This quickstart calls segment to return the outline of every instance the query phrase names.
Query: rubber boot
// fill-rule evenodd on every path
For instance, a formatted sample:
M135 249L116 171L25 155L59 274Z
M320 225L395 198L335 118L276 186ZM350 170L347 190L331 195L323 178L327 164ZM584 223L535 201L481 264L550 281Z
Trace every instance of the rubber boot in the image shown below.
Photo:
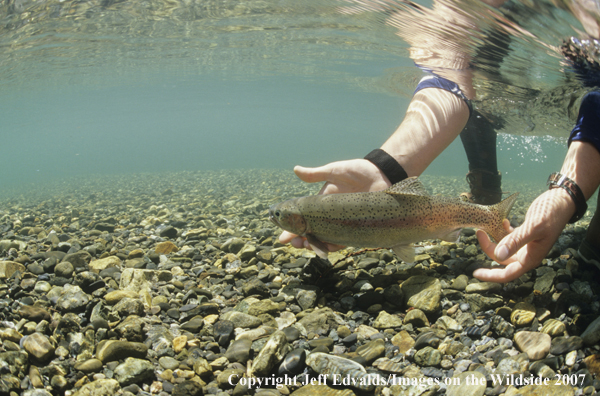
M470 185L471 193L460 194L471 202L483 205L490 205L498 203L502 200L501 177L501 173L499 172L495 174L489 171L476 169L469 172L466 177L467 181Z

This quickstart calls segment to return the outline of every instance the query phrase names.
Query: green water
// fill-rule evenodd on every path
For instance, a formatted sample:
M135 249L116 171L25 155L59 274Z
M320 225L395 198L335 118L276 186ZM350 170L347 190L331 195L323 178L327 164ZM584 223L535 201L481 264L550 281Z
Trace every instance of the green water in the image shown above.
M195 1L190 2L166 1L133 2L17 1L0 6L0 121L0 185L4 188L38 188L49 183L58 185L72 178L145 173L231 169L290 169L295 165L315 166L342 159L357 158L380 146L400 123L421 74L408 55L408 45L387 21L385 11L346 12L359 2L323 1ZM479 94L475 106L507 118L498 138L498 161L504 180L528 181L542 188L549 173L560 169L571 121L562 106L540 107L538 97L553 96L553 90L567 84L558 55L547 50L575 31L578 23L567 11L512 2L498 14L510 16L527 33L512 33L509 52L499 68L474 81ZM461 142L456 141L432 164L425 174L450 176L463 180L468 168ZM388 7L402 8L401 3L387 2ZM528 11L530 17L514 19Z

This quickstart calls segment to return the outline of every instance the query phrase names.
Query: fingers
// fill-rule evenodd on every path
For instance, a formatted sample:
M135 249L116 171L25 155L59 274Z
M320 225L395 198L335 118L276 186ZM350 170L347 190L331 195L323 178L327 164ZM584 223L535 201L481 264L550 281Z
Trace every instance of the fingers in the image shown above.
M514 230L514 229L511 225L509 220L508 219L504 219L503 222L503 228L509 233L513 232Z
M323 166L314 168L310 168L299 166L294 166L294 173L303 181L309 183L315 183L320 182L327 181L327 178L331 172L330 164L328 164Z
M518 278L529 270L524 267L518 262L515 261L503 268L482 268L478 269L473 272L473 276L482 281L491 282L506 283Z
M481 230L477 230L476 233L480 246L483 252L489 257L493 257L493 252L496 245L492 242L487 233Z
M299 236L289 232L285 231L283 231L279 238L279 240L282 244L286 244L290 243L293 247L298 248L303 248L307 246L309 246L305 239Z
M535 235L530 231L528 233L528 227L522 227L515 228L515 231L503 238L497 245L494 250L494 255L498 262L504 261L515 254L524 246L529 242L535 239Z
M283 231L281 235L279 236L279 240L282 244L286 244L288 243L298 235L296 235L291 233L287 231Z

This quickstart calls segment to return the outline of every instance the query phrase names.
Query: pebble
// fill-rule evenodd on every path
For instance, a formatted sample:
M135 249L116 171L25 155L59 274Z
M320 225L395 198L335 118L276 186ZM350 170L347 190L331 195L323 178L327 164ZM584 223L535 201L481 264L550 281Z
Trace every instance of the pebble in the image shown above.
M369 394L376 390L370 381L392 373L405 378L442 378L474 375L478 378L492 374L533 374L551 378L555 373L576 372L584 368L599 375L595 345L599 338L594 320L600 307L595 300L595 284L568 251L561 252L541 268L507 284L478 282L469 275L473 262L491 263L480 251L473 237L463 232L459 243L422 242L416 265L402 263L388 250L360 252L349 247L329 256L336 269L331 271L309 251L278 244L278 231L265 214L270 204L291 196L306 195L312 186L282 182L288 175L266 178L248 174L231 180L228 172L207 181L200 172L191 172L159 181L149 196L139 180L123 179L127 186L94 189L95 199L87 200L91 193L72 195L67 204L59 193L51 210L45 203L10 205L0 211L0 245L12 249L0 263L0 393L93 395L123 394L190 395L248 395L248 387L229 385L228 377L250 370L259 376L340 373L358 381L346 387L319 385L268 387L249 391L259 395L320 394ZM397 385L377 389L382 395L456 393L457 389L444 385L416 387ZM460 391L472 396L510 394L511 388L463 387ZM458 195L454 184L436 183L435 192L446 195ZM576 394L583 395L596 391L589 383ZM574 247L583 234L566 234ZM33 351L46 350L37 361ZM550 336L550 358L544 349Z
M377 329L383 329L401 327L403 323L403 319L396 315L389 314L385 311L380 311L377 317L373 323L373 327Z
M36 361L41 362L45 362L52 358L55 348L50 341L48 337L43 334L37 333L37 332L25 337L22 345L26 352Z
M493 282L479 282L477 283L472 283L467 285L464 290L468 293L498 293L502 291L502 284Z
M516 346L523 352L525 352L530 360L539 360L544 358L550 351L552 338L548 334L535 332L522 331L515 334L514 339Z
M600 340L600 317L597 317L592 323L591 322L581 335L584 344L589 346L597 344Z
M233 342L228 348L225 353L225 357L231 362L235 362L246 363L250 358L251 354L252 340L250 339L243 338Z
M454 376L451 382L447 387L446 392L446 396L483 396L485 392L487 383L485 375L477 371L467 371Z
M285 334L281 331L273 333L260 351L258 355L254 360L252 364L251 371L255 376L263 376L268 374L270 370L284 358L291 348L287 341Z
M416 364L423 367L433 366L435 367L440 365L442 359L442 355L440 351L429 346L421 349L415 353L414 358Z
M521 302L516 304L511 313L510 318L512 324L517 327L524 327L530 325L533 321L536 315L536 308L531 304L525 302Z
M398 333L391 339L391 343L399 348L398 352L402 354L406 354L414 345L415 341L407 331L403 330Z
M306 351L303 349L295 349L287 354L281 363L278 370L279 376L286 375L292 376L298 374L303 371L306 364Z
M554 355L560 355L579 349L583 347L583 339L577 336L573 336L571 337L557 337L552 340L552 344L550 349L550 353Z
M411 309L406 315L403 321L403 324L411 324L415 327L429 327L429 322L425 314L422 310L418 309Z
M96 352L96 357L104 363L123 359L129 357L139 357L137 358L145 357L148 350L148 348L144 343L125 341L115 340L103 340L97 345Z
M548 319L544 324L540 332L548 334L552 337L555 337L561 335L566 331L566 327L565 324L555 319Z
M102 369L103 365L102 361L98 360L100 359L91 358L86 360L75 363L74 368L74 369L82 372L87 374L88 373L98 372Z
M414 276L409 278L401 284L401 288L406 300L406 306L419 309L426 313L433 313L440 309L440 302L442 295L441 284L439 279L425 276Z

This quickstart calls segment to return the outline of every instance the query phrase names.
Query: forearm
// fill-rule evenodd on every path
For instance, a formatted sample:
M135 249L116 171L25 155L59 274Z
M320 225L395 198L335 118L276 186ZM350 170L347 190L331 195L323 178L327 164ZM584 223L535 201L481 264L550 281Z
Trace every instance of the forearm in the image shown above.
M408 176L419 176L429 165L460 133L464 127L469 117L469 109L464 100L445 90L434 88L428 88L419 91L415 94L408 108L405 118L399 127L389 139L383 144L381 148L395 158L405 170Z
M561 169L560 173L575 181L582 191L586 200L591 197L600 184L600 154L596 148L591 144L583 141L573 141L569 148Z

